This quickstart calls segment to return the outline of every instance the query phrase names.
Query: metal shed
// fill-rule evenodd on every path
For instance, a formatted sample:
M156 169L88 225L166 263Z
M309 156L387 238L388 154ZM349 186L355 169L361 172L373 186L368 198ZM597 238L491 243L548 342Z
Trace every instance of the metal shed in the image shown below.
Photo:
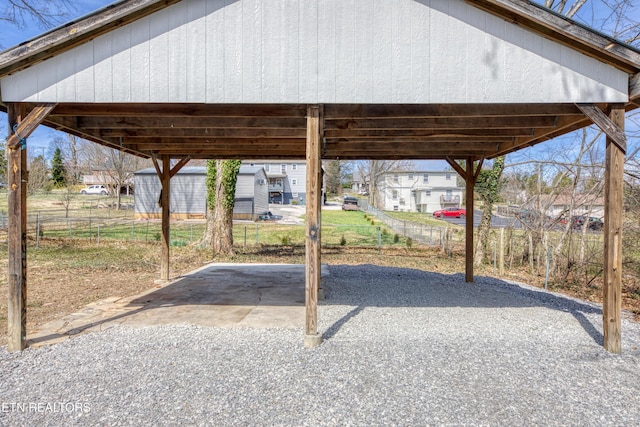
M19 350L25 347L26 291L26 138L41 123L126 152L153 159L162 187L163 225L161 278L169 279L169 200L171 179L190 158L306 159L306 346L322 342L317 326L317 292L320 280L320 159L446 159L472 190L483 160L518 150L594 123L607 134L605 179L604 348L620 352L622 249L622 182L626 141L624 130L624 112L640 107L640 51L525 0L266 0L123 0L0 54L1 107L8 112L11 134L7 140L9 169L9 350ZM466 237L466 281L473 281L473 225L468 215ZM466 209L473 209L473 191L467 191Z
M170 202L170 219L199 219L206 217L207 192L206 187L206 167L183 167L172 179ZM255 220L260 213L268 210L268 195L266 174L263 168L242 165L239 172L236 188L234 214L234 219L242 219ZM134 207L136 219L161 219L162 210L158 203L162 187L155 168L148 168L137 171L134 176L136 189Z

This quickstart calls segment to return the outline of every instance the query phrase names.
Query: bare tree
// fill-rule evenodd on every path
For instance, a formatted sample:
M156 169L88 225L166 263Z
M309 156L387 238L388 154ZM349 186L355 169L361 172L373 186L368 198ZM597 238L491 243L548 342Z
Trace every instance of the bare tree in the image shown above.
M109 189L110 193L117 198L117 203L116 208L121 210L121 189L130 186L135 171L145 166L149 162L141 158L121 151L113 149L96 144L88 144L84 151L89 161L87 166L91 168L93 174L98 176Z
M387 173L394 171L406 171L411 169L415 166L412 161L386 160L371 160L359 162L357 167L359 174L365 185L369 190L369 203L374 207L379 208L381 204L380 186L383 176Z
M50 182L47 164L44 156L40 155L32 159L29 164L29 171L27 187L27 195L29 196L38 192L50 190Z
M6 0L0 9L0 20L13 25L19 28L23 28L31 22L34 22L42 28L49 28L61 23L63 19L67 18L75 9L75 1L69 0Z

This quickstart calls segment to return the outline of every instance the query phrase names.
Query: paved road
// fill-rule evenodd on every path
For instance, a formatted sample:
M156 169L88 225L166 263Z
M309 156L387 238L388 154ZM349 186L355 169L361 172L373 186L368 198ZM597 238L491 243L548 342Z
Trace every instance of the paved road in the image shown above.
M502 217L493 215L491 224L492 228L505 228L511 226L514 228L522 228L521 222L517 218L509 217ZM456 224L464 226L466 219L462 218L449 217L447 218L441 218L450 223ZM482 214L482 210L474 210L474 228L480 225Z

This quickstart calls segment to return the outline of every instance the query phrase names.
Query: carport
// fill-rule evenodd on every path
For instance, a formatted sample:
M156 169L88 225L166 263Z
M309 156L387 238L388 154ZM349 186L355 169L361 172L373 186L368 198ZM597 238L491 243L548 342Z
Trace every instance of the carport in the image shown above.
M9 350L23 350L26 340L26 197L28 136L41 124L132 154L152 159L162 185L162 254L161 279L169 280L169 200L171 177L191 159L307 159L306 313L305 346L321 344L317 326L317 293L320 281L320 211L321 159L445 159L465 180L467 188L472 190L484 160L525 148L594 123L606 133L604 287L604 347L611 352L621 352L622 186L625 149L624 112L640 106L640 51L524 0L472 0L322 1L196 0L123 0L0 54L1 106L8 113L10 134L7 140L9 200ZM473 282L473 216L466 217L466 281ZM466 208L473 210L473 191L467 191Z

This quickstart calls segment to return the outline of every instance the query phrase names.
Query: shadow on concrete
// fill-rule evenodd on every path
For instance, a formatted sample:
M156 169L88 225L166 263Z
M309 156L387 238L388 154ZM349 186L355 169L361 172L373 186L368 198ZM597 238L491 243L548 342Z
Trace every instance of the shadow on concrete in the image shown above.
M45 325L28 337L31 345L46 345L85 331L97 331L124 324L136 327L167 324L193 324L206 326L266 328L271 327L300 328L304 326L305 276L304 265L279 264L212 264L132 298L114 299L108 303L93 303L82 311ZM323 335L326 340L331 338L366 307L544 307L571 313L598 345L603 343L603 335L584 314L601 313L601 309L589 304L557 295L491 278L477 277L474 284L465 283L463 274L449 275L412 269L368 265L364 266L332 265L330 275L324 265L322 285L329 295L320 305L343 305L356 307L329 327ZM349 292L341 291L349 286ZM322 318L322 307L318 314Z

